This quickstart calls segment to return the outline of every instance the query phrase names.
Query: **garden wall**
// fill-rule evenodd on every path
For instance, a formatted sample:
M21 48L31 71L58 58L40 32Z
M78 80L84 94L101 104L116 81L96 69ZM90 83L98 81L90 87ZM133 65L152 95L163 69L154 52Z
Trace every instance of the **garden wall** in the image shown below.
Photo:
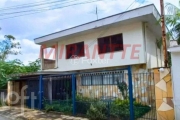
M26 101L24 98L21 98L21 91L22 87L26 85L26 82L24 81L8 81L8 93L7 102L9 106L12 106L21 105L21 101L24 100L24 105ZM26 91L24 91L24 96L26 96ZM18 100L17 101L17 102L14 101Z
M155 79L155 85L156 101L157 116L157 120L173 120L175 119L174 112L173 96L173 92L171 75L170 70L169 68L165 68L164 71L159 72L159 68L153 70L155 75L154 77Z

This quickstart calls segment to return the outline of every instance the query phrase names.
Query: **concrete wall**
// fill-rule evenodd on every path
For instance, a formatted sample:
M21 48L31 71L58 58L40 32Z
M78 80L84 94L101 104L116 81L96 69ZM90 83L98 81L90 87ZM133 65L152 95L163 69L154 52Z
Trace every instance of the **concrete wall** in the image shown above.
M137 64L141 64L146 63L145 58L144 45L143 47L144 40L143 36L142 23L133 23L135 24L125 25L120 25L114 26L109 29L106 27L102 29L98 28L94 30L90 33L81 35L74 37L70 37L65 39L60 42L58 42L58 57L62 56L63 57L58 59L58 68L53 70L54 71L64 71L77 70L90 69L99 68L110 67L121 66ZM97 38L116 34L120 34L118 33L123 33L123 39L124 45L128 45L127 49L123 51L114 52L114 54L109 53L105 54L104 59L108 61L103 64L102 64L86 61L88 60L99 59L100 59L100 55L98 55L97 44ZM86 45L90 46L89 47L88 51L86 48L85 52L87 55L86 57L81 57L77 65L73 65L72 63L72 59L66 59L66 49L61 47L63 46L74 43L80 42L84 41L85 45ZM138 52L133 55L137 58L135 58L131 57L132 51L136 52L135 49ZM90 58L88 59L88 54ZM111 59L110 56L113 55Z
M176 120L180 120L180 52L173 52L172 54L171 52L172 59L171 57L172 63L172 74L173 84L174 94L174 98L175 110Z
M20 81L9 81L8 84L8 93L7 102L9 106L14 106L21 105L21 103L24 103L25 106L26 101L23 97L22 99L22 96L26 96L26 92L25 90L24 95L21 95L21 91L22 87L26 85L26 82Z
M147 61L147 68L151 69L153 68L162 67L163 65L162 56L163 58L162 50L158 48L156 43L156 39L160 39L161 38L156 38L155 33L154 33L150 30L148 25L146 23L145 28L145 35L146 53L147 57L146 55Z
M156 34L155 34L151 31L150 30L146 24L146 28L143 27L145 27L143 23L139 22L127 25L117 24L111 27L106 26L102 28L98 28L94 29L90 32L86 33L79 33L78 35L74 35L66 37L65 37L58 42L58 49L57 58L58 60L57 65L58 67L54 69L48 69L48 71L69 71L78 70L91 69L100 68L111 67L122 66L140 64L147 64L147 68L145 69L149 69L162 66L162 58L161 60L162 55L156 45ZM101 55L98 54L98 50L97 46L98 44L97 40L98 38L112 35L119 34L120 33L124 34L123 35L123 39L124 49L123 51L119 51L112 53L108 53ZM85 57L80 57L80 59L76 60L70 59L66 59L66 45L79 42L81 42L84 41L85 47ZM47 46L51 44L52 43L48 43ZM100 62L97 61L100 60ZM52 54L51 57L53 56Z

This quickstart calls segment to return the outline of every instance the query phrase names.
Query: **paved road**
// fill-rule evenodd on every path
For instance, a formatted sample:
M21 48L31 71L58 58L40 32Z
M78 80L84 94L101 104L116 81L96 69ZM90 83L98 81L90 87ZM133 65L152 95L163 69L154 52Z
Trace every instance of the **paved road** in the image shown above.
M0 116L0 120L11 120L4 117Z

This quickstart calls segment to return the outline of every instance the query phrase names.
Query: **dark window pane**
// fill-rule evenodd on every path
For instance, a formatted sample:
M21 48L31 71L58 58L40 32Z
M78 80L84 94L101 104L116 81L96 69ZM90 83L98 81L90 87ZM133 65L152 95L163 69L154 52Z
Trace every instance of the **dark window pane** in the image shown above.
M76 56L81 57L85 55L84 50L84 42L79 42L81 43L69 44L71 45L66 45L66 58L68 59L74 57L72 56Z
M98 46L99 54L107 53L117 51L123 50L123 38L122 34L117 34L119 35L114 35L102 38L99 38L98 41Z
M86 85L91 85L91 76L83 76L81 79L81 80L82 85L86 86L84 85L88 86Z
M125 81L124 78L124 73L120 73L118 74L114 74L114 84L117 84L119 82L120 83L124 81Z
M106 37L102 38L99 38L98 41L98 46L99 54L106 53L110 52L110 37Z
M112 85L113 83L113 75L111 74L105 74L107 75L103 75L103 84L106 85Z
M102 85L103 84L102 81L102 76L100 75L95 75L97 76L92 76L92 85Z
M123 50L123 39L122 34L118 34L118 35L111 36L111 52Z

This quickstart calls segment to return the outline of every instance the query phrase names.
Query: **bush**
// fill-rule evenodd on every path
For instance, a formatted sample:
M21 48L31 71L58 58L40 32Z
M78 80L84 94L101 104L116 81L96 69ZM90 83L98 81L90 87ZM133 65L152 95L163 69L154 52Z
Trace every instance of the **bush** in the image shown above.
M130 118L130 114L129 107L130 105L129 100L120 100L118 99L114 101L111 106L110 112L111 116L119 118L123 120L131 119ZM141 104L141 103L134 102L134 113L135 111L134 115L135 119L142 117L144 115L149 112L151 108L149 106Z
M50 104L47 102L45 102L45 110L46 112L53 111L61 112L65 114L72 114L72 101L70 100L66 101L54 101Z
M7 101L0 100L0 107L4 106L8 106Z
M107 118L107 108L105 103L101 102L96 102L92 104L91 104L90 108L87 112L87 115L90 120L106 120Z
M83 97L79 95L77 95L76 98L76 110L78 114L82 115L86 115L87 112L90 108L91 104L98 101L98 99L89 98L87 97Z

